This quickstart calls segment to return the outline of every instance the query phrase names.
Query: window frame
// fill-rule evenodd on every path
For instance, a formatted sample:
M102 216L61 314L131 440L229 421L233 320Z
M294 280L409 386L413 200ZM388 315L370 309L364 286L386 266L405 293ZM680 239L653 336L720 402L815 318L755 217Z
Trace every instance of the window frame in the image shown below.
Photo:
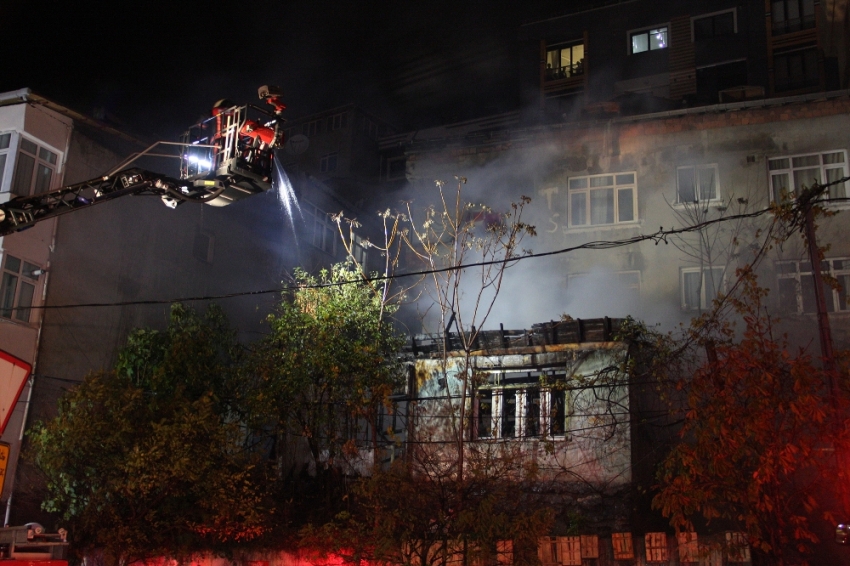
M310 245L335 258L337 254L337 228L328 214L310 201L304 200L301 204L301 208L305 215L305 224L307 224ZM317 234L316 226L321 226L321 235Z
M805 310L805 296L802 283L803 277L810 277L812 282L812 299L814 300L814 290L813 285L814 279L810 260L779 260L774 263L777 283L777 298L776 302L781 312L786 305L783 300L780 280L792 280L794 284L794 294L796 305L795 312L789 314L804 315L817 315L817 308L815 304L813 310ZM850 258L846 257L823 258L822 267L826 264L827 269L822 269L822 273L834 278L841 283L841 277L845 277L844 300L844 309L841 308L841 292L824 282L825 291L828 291L827 301L831 301L827 306L827 313L832 314L850 313L850 262ZM793 272L783 271L780 267L784 265L792 265L796 268ZM835 267L835 262L844 262L840 269Z
M13 131L0 132L0 136L9 134L9 146L0 151L5 157L5 174L0 170L0 190L7 187L9 193L19 196L29 196L46 192L58 187L64 153L39 139L25 135L20 132L12 130ZM22 153L28 158L32 160L32 167L26 189L18 190L18 176ZM37 189L39 182L39 168L47 168L50 172L50 178L46 186ZM25 142L35 146L35 151L31 152L23 147ZM54 158L52 162L43 156L44 151ZM9 154L15 157L10 162L8 158Z
M323 121L321 118L302 123L302 134L309 138L317 135L321 134L321 126Z
M391 157L386 160L386 180L389 181L406 179L406 172L407 156L402 156L398 157ZM403 164L403 168L401 169L401 173L393 173L393 165L394 165L400 162Z
M721 189L719 178L719 168L717 163L711 163L707 164L698 164L678 166L676 170L676 198L675 205L682 207L691 204L698 204L702 203L716 205L722 204ZM702 199L700 194L700 186L698 180L697 174L699 170L709 170L713 170L714 174L715 185L714 189L715 197L708 199ZM680 171L691 168L694 173L694 192L697 200L687 201L681 199L680 176Z
M347 128L348 112L342 112L331 115L327 119L327 123L326 132L332 132Z
M772 65L773 88L775 93L783 93L792 92L815 88L820 85L821 78L820 71L819 55L817 46L807 45L806 46L773 52ZM797 55L801 55L801 67L803 70L803 75L802 82L794 82L789 72L787 85L779 85L777 75L778 61ZM806 60L806 54L811 54L814 59L814 68L816 80L810 80L806 78L806 68L804 67Z
M670 46L670 23L667 22L630 30L626 31L627 43L627 54L630 56L653 52L667 50ZM649 39L650 33L659 30L664 30L665 40L664 47L652 48ZM633 38L640 35L647 35L647 49L635 52L634 47Z
M12 185L12 179L14 175L14 169L13 165L16 161L14 157L17 144L17 132L11 131L0 131L0 159L3 159L0 162L0 192L10 192ZM1 147L5 136L8 136L5 147ZM13 158L9 159L10 154Z
M639 224L637 171L626 171L600 174L569 177L566 182L567 204L567 226L569 230L579 230L598 229L602 227L615 227ZM614 190L612 218L614 222L592 223L593 202L591 196L591 192L609 189ZM620 213L620 206L619 191L632 190L632 219L619 221ZM585 193L584 206L584 223L574 224L573 195ZM611 176L614 184L591 187L591 179L603 178ZM632 175L632 182L618 184L617 177L627 175ZM571 188L572 183L582 179L586 179L586 187Z
M827 171L840 169L837 163L824 163L824 156L832 154L842 154L843 160L840 164L844 171L839 178L849 177L850 165L848 161L848 151L843 149L832 149L811 153L804 153L767 157L766 161L768 180L769 198L772 203L782 203L781 195L777 193L777 188L774 184L775 178L781 175L787 175L787 182L792 191L788 193L790 198L795 198L796 194L794 172L817 168L819 170L820 182L828 181ZM850 197L848 184L850 181L844 181L844 196L832 196L833 191L829 190L825 203L832 207L850 207L850 202L829 202L835 199L846 198ZM815 166L807 165L794 166L794 159L808 158L816 155L819 159L819 165ZM787 160L790 167L771 169L771 162L776 162L781 160Z
M724 266L711 266L705 266L681 267L679 276L680 296L680 307L682 311L689 312L707 310L718 293L725 292L726 284L726 270ZM700 279L699 296L699 305L693 306L688 304L688 297L689 293L686 292L686 274L701 273L703 274ZM705 273L719 270L720 274L718 283L715 287L715 296L709 298L706 293Z
M489 383L477 387L473 395L472 420L474 431L473 437L479 441L540 439L545 438L556 440L570 440L570 422L574 415L574 400L570 390L566 386L565 374L546 372L547 382L541 382L539 378L525 382L506 383L504 373L492 371ZM564 399L562 433L553 433L553 420L556 416L552 412L556 396L562 396L557 393L561 392ZM482 429L481 399L484 392L489 393L489 434L483 434ZM506 394L514 395L511 434L506 434ZM534 413L530 408L536 405L537 409L536 422L536 432L530 427L528 419ZM537 403L532 401L536 397Z
M339 156L339 152L331 152L321 156L320 161L320 171L323 173L332 173L337 171L338 165Z
M738 34L737 8L733 7L734 8L725 9L696 16L691 17L691 38L692 42L703 41L720 37L732 37L727 35L712 35L711 37L698 39L696 37L696 28L695 23L696 21L708 18L714 18L731 12L733 15L733 30L732 34L733 36Z
M24 324L30 326L34 324L32 307L39 305L40 275L32 275L36 271L43 271L43 267L26 259L3 251L2 256L2 264L0 264L0 319L15 323ZM24 283L30 286L32 290L27 305L21 306L21 295ZM15 278L11 300L11 304L6 304L5 296L7 292L8 276ZM20 262L16 271L11 269L8 264L10 258ZM24 270L29 267L29 271Z
M582 39L561 42L546 46L545 63L547 66L544 71L544 81L552 81L575 77L584 75L584 65L586 48L583 37ZM566 67L559 65L558 67L550 66L550 53L558 52L558 60L563 59L559 53L567 49L570 51L570 65ZM582 46L582 56L578 61L574 61L574 47ZM561 69L569 69L562 73Z
M807 21L805 14L802 14L802 10L807 2L807 0L771 0L770 5L770 34L775 37L810 29L815 29L817 25L817 8L815 0L811 0L812 13L809 17L809 25L806 25ZM801 9L801 16L796 18L800 23L797 29L792 29L786 22L793 21L785 17L787 13L787 6L792 2L797 4L799 9ZM775 16L774 4L783 4L783 15L782 26L784 29L778 31L779 26Z

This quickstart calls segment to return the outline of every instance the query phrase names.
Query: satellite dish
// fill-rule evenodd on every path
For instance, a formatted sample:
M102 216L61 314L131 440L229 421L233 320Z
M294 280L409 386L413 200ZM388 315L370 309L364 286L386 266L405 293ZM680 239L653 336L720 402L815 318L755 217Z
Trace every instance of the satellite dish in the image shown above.
M307 151L309 147L309 138L302 134L295 134L284 143L284 149L288 155L300 155Z
M31 365L5 352L0 349L0 435L4 431L16 404L30 375L32 369Z

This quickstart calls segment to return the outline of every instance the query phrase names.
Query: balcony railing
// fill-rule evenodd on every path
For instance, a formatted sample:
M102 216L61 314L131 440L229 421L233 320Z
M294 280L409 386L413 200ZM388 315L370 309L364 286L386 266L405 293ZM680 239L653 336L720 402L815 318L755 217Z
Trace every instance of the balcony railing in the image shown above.
M569 78L582 75L584 74L584 59L570 65L554 68L548 67L545 71L545 81L551 81Z
M774 36L815 28L815 14L803 16L802 18L796 18L778 21L774 20L772 26L772 32Z

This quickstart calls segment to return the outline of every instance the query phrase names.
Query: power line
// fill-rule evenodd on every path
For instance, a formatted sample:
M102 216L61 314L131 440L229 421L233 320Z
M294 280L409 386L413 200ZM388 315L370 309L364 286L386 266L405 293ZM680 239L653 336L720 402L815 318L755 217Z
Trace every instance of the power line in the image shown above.
M525 260L554 256L581 250L607 250L649 241L667 244L669 237L694 232L720 223L738 220L754 219L773 212L772 208L768 207L754 212L725 216L680 228L665 229L661 227L655 232L617 240L605 240L593 241L552 251L527 254L505 259L491 260L404 273L360 278L344 281L304 285L296 284L270 289L234 292L221 294L164 299L121 301L101 303L83 303L59 305L44 305L25 307L16 307L6 310L52 310L78 308L93 308L150 305L155 305L216 300L287 292L302 289L315 289L337 287L344 285L379 282L458 271L471 268L513 263ZM844 178L817 186L822 189L849 181L850 177ZM832 198L828 202L850 202L850 198Z

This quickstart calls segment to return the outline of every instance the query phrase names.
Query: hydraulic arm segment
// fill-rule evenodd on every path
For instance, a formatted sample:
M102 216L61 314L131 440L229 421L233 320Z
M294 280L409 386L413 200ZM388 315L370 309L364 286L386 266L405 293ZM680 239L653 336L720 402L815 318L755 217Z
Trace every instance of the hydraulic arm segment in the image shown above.
M130 157L108 174L91 180L57 189L38 195L18 196L0 205L0 236L23 230L42 220L127 195L159 195L166 205L173 208L184 202L206 203L215 206L225 206L243 198L271 189L274 172L274 150L283 144L283 134L279 127L285 106L281 101L281 91L275 87L264 86L259 89L260 98L273 107L272 111L250 104L239 106L222 99L213 108L212 117L190 128L179 142L157 142L144 151ZM129 167L132 162L145 155L180 158L179 179L142 169ZM180 148L179 155L152 154L151 150L162 145Z

